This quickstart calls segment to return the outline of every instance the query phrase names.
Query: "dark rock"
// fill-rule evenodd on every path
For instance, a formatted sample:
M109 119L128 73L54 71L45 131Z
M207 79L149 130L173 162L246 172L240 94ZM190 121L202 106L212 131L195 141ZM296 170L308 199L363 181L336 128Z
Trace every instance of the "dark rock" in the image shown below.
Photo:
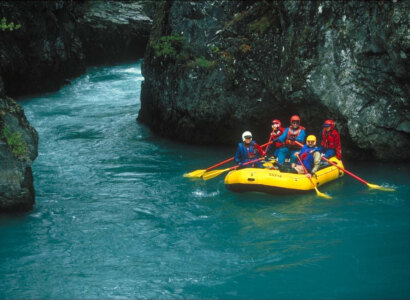
M30 210L34 203L34 191L31 164L37 156L38 137L36 132L27 121L21 107L10 96L15 97L55 90L65 84L69 84L71 78L78 76L90 65L115 63L127 60L135 60L141 57L146 45L152 21L146 15L153 12L154 6L150 1L27 1L0 1L0 17L6 17L7 23L14 22L22 27L12 31L0 31L0 211Z
M82 12L78 19L79 37L82 42L85 56L88 64L96 65L101 64L117 63L123 61L135 61L143 56L148 39L152 21L146 14L144 8L144 2L91 1L93 2L85 2L81 8Z
M410 3L405 1L389 2L263 1L202 1L198 2L174 1L163 1L159 5L143 63L144 80L141 97L141 108L138 119L149 126L157 133L191 143L235 145L244 130L252 130L257 141L263 142L268 138L271 120L278 117L286 127L292 114L299 114L309 134L318 134L325 119L333 118L342 137L343 153L345 158L391 161L410 161L410 153L398 151L410 147L409 82L409 65L410 45L408 33L408 14Z
M4 88L7 95L14 97L54 90L66 84L66 80L82 74L88 66L100 64L110 64L125 61L134 61L142 57L148 38L152 21L146 16L145 9L146 1L135 2L105 1L84 1L80 2L66 1L1 1L0 6L0 15L6 17L9 22L21 25L21 29L10 31L0 31L0 75L4 83Z
M6 211L29 210L34 203L34 191L31 164L37 156L38 136L36 131L28 122L21 107L15 101L8 97L0 97L0 211Z
M71 1L60 1L56 3L45 1L20 1L10 2L2 1L0 5L0 14L6 17L8 22L13 22L22 26L17 30L0 32L1 36L0 43L0 75L4 82L4 88L7 95L15 97L31 93L38 93L57 89L63 84L65 79L77 76L85 71L85 58L81 48L81 43L76 32L76 21L75 14L76 10Z

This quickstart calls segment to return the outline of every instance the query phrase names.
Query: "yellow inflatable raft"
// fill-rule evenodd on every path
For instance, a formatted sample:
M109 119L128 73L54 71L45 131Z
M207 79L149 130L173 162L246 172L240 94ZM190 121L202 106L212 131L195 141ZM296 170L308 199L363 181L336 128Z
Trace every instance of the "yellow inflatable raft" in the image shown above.
M305 174L297 174L280 172L279 170L274 170L267 168L245 168L243 169L230 171L226 176L224 182L227 188L228 189L234 192L243 192L254 191L278 194L279 193L293 193L304 192L314 190L314 187ZM341 170L334 166L330 165L326 165L321 167L312 177L313 183L318 187L343 176L344 174ZM342 163L343 162L334 157L329 160L344 168Z

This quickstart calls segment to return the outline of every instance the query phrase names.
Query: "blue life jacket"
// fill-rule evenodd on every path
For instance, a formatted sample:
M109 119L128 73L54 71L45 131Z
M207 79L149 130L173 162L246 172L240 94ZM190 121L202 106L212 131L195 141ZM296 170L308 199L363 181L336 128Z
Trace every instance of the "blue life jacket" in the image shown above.
M303 163L303 164L309 173L311 171L314 165L314 159L313 154L315 151L319 151L320 150L316 147L309 147L306 145L304 145L301 150L299 154L300 157ZM298 164L300 165L300 163L298 160Z
M237 164L246 162L257 159L259 156L259 154L255 146L254 143L256 142L252 141L249 147L250 148L245 147L243 142L238 143L238 147L235 156L235 161Z

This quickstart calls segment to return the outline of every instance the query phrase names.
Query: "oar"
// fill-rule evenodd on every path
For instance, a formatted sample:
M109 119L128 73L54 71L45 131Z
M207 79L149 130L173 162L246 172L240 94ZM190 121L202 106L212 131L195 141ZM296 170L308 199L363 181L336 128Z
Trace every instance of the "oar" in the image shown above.
M271 142L273 143L274 141L272 139L272 135L271 135L268 141L268 143ZM267 145L264 150L265 154L266 153L269 146L270 145Z
M213 178L225 172L236 169L240 166L239 165L235 165L235 166L228 168L220 170L216 170L212 171L206 173L202 176L203 180L208 180ZM253 160L242 164L242 166L244 166L260 161L264 159L265 158L258 158L260 159Z
M189 173L184 174L183 176L189 178L198 178L200 177L207 172L217 167L227 163L235 159L232 157L230 158L225 160L212 166L207 168L208 169L201 169L193 171ZM274 142L268 142L259 147L262 147L267 146L273 143Z
M344 172L351 176L360 182L367 185L369 188L376 189L384 191L396 191L394 190L396 189L383 187L375 184L371 184L367 182L361 178L347 170L341 167L335 163L327 159L326 157L322 156L321 158L330 164L338 168Z
M301 143L297 141L295 141L295 144L301 147L305 146Z
M266 155L269 145L274 143L280 138L278 137L272 140L272 135L269 139L268 143L265 144L260 147L264 147L266 144L266 146L263 151L265 154Z
M301 164L306 175L309 179L312 185L315 189L316 190L316 194L320 197L327 198L327 199L331 199L332 197L326 194L320 192L317 187L314 183L310 176L309 178L308 176L308 172L303 163L301 159L298 154L296 156Z
M224 164L234 160L234 157L232 157L228 159L214 165L206 169L202 169L193 171L189 173L182 175L185 177L191 178L200 177L206 172Z

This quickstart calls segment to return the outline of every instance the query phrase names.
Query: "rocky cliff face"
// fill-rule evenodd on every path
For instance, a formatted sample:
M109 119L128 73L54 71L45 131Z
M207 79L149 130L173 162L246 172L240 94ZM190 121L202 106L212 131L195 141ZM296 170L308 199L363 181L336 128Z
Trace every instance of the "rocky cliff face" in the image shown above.
M26 210L30 209L34 203L34 192L31 165L37 155L38 136L36 131L28 122L21 107L12 99L3 95L0 99L0 133L2 137L0 140L0 211L7 211Z
M11 30L0 31L0 211L11 210L26 210L31 208L34 203L34 192L31 165L37 155L38 135L26 120L23 109L9 96L13 97L59 89L61 85L69 83L68 79L79 75L90 65L111 63L137 59L142 56L150 31L151 21L144 9L149 6L149 1L83 1L79 2L69 1L1 1L0 6L0 19L4 17L6 26L12 22L22 27Z
M14 97L58 89L62 85L68 83L68 79L75 77L84 72L86 67L92 65L114 63L125 61L135 60L142 57L148 39L152 21L146 14L144 9L147 1L118 2L114 1L84 1L80 2L68 1L2 1L0 5L0 16L6 17L7 23L12 22L21 25L20 29L0 31L0 73L7 95Z
M194 143L235 144L243 130L251 130L261 144L268 138L271 120L278 117L287 126L290 115L299 114L308 133L317 134L324 120L332 117L341 133L344 157L390 161L410 161L410 153L401 150L410 147L409 82L409 62L410 48L409 19L410 3L405 1L356 2L312 1L204 1L198 2L166 1L159 4L143 65L144 82L142 92L142 103L139 119L161 134Z
M94 1L90 2L85 2L81 8L81 15L78 19L79 37L83 45L84 53L87 63L92 65L113 63L117 63L123 61L134 61L138 58L143 57L145 49L148 39L152 21L147 15L145 8L149 2L143 1L119 2Z

